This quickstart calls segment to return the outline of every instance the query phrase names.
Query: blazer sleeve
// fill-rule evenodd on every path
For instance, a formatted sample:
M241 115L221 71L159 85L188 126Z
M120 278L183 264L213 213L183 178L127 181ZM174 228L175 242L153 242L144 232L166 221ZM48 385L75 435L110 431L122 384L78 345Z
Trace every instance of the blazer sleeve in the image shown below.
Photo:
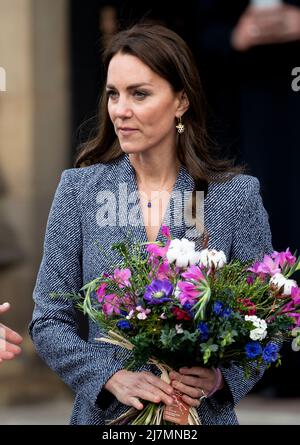
M250 260L262 260L263 256L273 251L268 215L264 207L260 193L260 184L257 178L249 176L244 176L245 180L244 187L241 183L240 193L235 199L235 207L234 211L236 214L231 253L231 259L237 259L243 262ZM210 398L210 402L219 412L227 403L232 409L246 395L261 378L266 368L262 367L257 371L253 366L249 379L245 379L243 370L239 365L232 363L228 368L220 367L225 383L225 390L219 391Z
M237 259L241 261L255 260L262 260L264 255L273 252L272 239L268 215L264 207L260 193L260 184L257 178L249 176L245 176L246 179L244 187L241 186L241 193L238 195L234 204L235 220L231 250L231 259Z
M129 351L117 349L114 345L88 343L81 338L76 312L71 300L60 298L53 298L48 295L52 292L69 292L73 290L77 293L82 286L82 239L80 213L76 200L76 195L74 190L73 179L77 171L71 169L63 172L51 209L47 225L44 247L44 252L33 295L35 303L33 318L29 327L29 331L38 353L47 364L53 370L72 388L75 393L82 393L93 405L101 403L100 393L105 383L114 373L123 368L129 355Z

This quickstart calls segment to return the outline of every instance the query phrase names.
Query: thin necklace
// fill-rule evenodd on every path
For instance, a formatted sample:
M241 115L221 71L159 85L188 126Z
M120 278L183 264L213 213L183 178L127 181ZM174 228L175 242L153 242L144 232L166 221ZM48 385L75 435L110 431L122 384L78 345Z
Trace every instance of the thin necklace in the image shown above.
M157 196L152 199L147 198L147 207L149 208L153 207L152 206L153 201L154 201L160 198L160 194L163 192L168 192L172 190L174 186L175 182L172 186L167 189L165 189L159 192Z

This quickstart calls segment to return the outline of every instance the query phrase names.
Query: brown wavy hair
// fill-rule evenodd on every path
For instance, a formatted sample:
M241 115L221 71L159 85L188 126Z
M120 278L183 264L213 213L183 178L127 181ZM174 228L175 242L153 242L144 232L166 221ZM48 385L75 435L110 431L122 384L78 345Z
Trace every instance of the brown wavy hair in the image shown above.
M115 35L104 52L103 57L104 68L106 73L111 59L118 53L129 54L137 57L157 74L169 82L175 92L184 91L189 101L189 107L182 118L185 126L185 133L176 136L176 150L179 161L183 164L196 182L200 181L208 182L213 178L218 181L222 181L243 171L242 167L234 166L234 160L220 159L215 145L211 143L207 133L205 118L206 103L200 79L194 58L188 46L180 36L171 30L163 26L151 23L152 24L137 24L127 30L122 31ZM116 159L123 154L107 109L108 98L104 88L99 104L98 119L98 126L96 135L80 146L75 162L75 167L81 167L97 163L106 163Z
M244 171L244 167L235 166L233 159L220 158L218 146L213 143L208 136L206 125L206 102L196 63L190 49L180 36L166 27L154 23L146 24L135 24L129 29L120 32L113 37L103 55L104 68L106 73L111 59L118 53L133 55L139 59L157 74L169 82L175 92L184 91L189 101L189 107L182 119L185 126L185 132L176 136L176 151L179 161L184 165L195 182L194 191L188 205L187 212L191 225L195 224L199 240L202 236L202 246L207 248L209 235L196 215L196 190L204 191L204 197L207 192L209 181L223 182ZM122 151L107 109L108 98L105 87L99 103L98 120L98 127L94 136L80 146L75 162L75 167L82 167L98 163L107 163L114 160L123 155Z

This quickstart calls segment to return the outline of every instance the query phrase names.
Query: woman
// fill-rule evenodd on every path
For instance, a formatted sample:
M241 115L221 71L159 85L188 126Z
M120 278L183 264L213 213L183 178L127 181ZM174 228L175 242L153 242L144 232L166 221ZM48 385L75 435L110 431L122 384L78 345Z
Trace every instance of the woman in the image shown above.
M64 172L57 190L48 221L44 255L34 291L35 307L30 332L39 354L77 394L71 420L71 424L101 424L116 418L131 406L139 410L143 408L142 400L171 404L174 387L182 392L184 401L191 406L198 407L202 424L237 424L234 406L252 387L261 375L254 374L250 380L245 380L241 369L235 366L217 371L195 367L172 373L172 386L162 382L148 364L137 372L129 372L124 367L130 353L112 345L98 343L94 340L99 334L98 328L90 321L88 333L83 334L83 326L71 302L49 298L49 292L79 290L84 283L109 270L111 261L118 261L116 254L112 259L96 246L97 241L106 247L129 236L138 241L162 240L161 225L170 216L172 237L181 238L191 233L192 222L184 219L178 225L178 214L183 211L183 201L170 200L170 193L182 196L186 192L205 191L204 210L205 229L209 236L208 247L223 250L229 259L236 258L243 260L258 258L272 250L268 218L261 202L258 179L241 174L230 162L218 160L208 147L204 116L203 93L193 57L183 40L172 31L157 25L136 25L132 29L119 33L113 39L104 56L107 80L100 106L98 135L82 147L76 162L76 168ZM134 194L139 196L138 208L132 208ZM204 240L200 231L198 241ZM193 199L193 213L197 210Z
M0 363L6 360L11 360L15 358L15 356L21 353L21 349L19 345L22 343L23 339L19 334L3 324L0 323ZM4 303L0 305L0 315L6 312L10 309L10 303Z

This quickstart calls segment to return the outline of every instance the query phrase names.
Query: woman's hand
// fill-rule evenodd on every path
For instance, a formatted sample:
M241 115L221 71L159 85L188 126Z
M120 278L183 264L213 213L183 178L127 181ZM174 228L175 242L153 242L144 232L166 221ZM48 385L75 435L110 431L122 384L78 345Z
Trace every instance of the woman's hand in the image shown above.
M193 367L191 368L180 368L179 373L174 371L169 374L172 382L172 386L177 390L182 393L182 400L192 407L199 407L201 397L205 397L216 387L218 376L214 369L210 369L199 367ZM219 386L218 384L218 389L222 389L224 385L224 381L222 376Z
M232 44L235 49L239 51L244 51L254 46L289 42L293 41L300 40L300 8L292 5L283 4L272 8L258 8L254 6L249 6L240 18L232 34Z
M139 410L143 409L143 405L139 399L141 399L156 403L162 402L170 406L173 402L172 394L174 393L172 386L168 384L158 377L149 372L132 372L125 370L120 370L113 375L107 382L104 387L105 389L109 391L122 403L133 407Z
M12 359L21 352L21 348L18 346L23 340L21 336L17 333L6 326L0 323L0 364L4 360L10 360ZM10 309L10 305L8 303L0 304L0 315L6 312Z

